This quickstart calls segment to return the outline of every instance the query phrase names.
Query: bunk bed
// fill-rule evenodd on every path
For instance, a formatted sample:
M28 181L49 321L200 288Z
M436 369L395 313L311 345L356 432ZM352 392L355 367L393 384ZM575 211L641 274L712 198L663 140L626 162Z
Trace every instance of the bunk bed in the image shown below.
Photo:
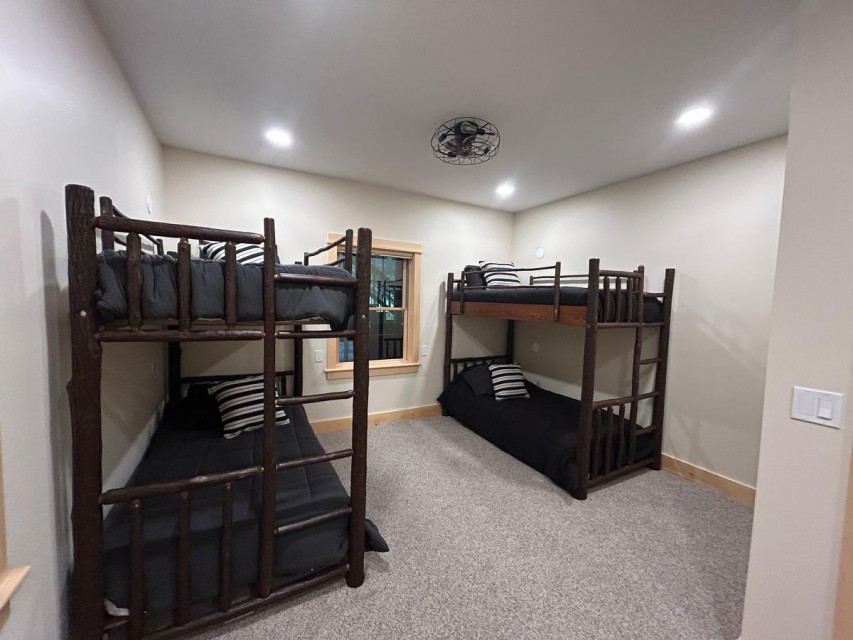
M68 385L72 426L72 527L74 550L71 595L73 636L78 640L108 638L167 638L181 636L248 613L343 575L351 588L363 584L365 550L388 550L380 534L365 517L368 372L367 328L371 231L360 228L356 241L351 230L336 242L306 254L304 264L277 265L274 223L266 218L263 235L126 218L107 197L100 198L100 215L95 215L94 192L85 186L66 186L72 358L72 378ZM168 342L168 402L164 417L129 485L103 491L101 460L101 345L112 342ZM223 438L222 415L207 388L225 381L240 381L251 373L188 378L181 373L181 342L261 340L262 428ZM302 341L317 337L345 337L354 342L354 390L304 396ZM352 446L327 453L314 433L302 407L307 403L353 399ZM224 261L192 258L190 241L224 243ZM293 370L276 370L276 341L287 340L294 346ZM349 495L330 463L342 458L352 458ZM309 265L309 258L342 244L343 256L330 265ZM251 245L257 249L259 265L237 263L237 251ZM167 255L163 238L177 239L177 252ZM304 330L303 324L330 324L329 330Z
M495 274L529 274L529 284L513 286L488 287L479 267L469 266L458 276L449 272L446 287L446 324L444 366L444 390L439 399L445 415L451 415L478 434L545 475L579 499L586 499L590 488L645 467L660 469L672 299L675 271L667 268L662 292L646 292L644 266L634 271L601 270L599 259L592 258L586 274L561 274L561 264L531 268L491 268ZM525 380L529 398L499 402L489 390L489 365L514 363L514 335L516 322L554 323L583 329L585 336L581 396L579 400L544 390ZM595 400L596 352L601 330L629 329L634 331L630 393L622 397ZM470 316L507 320L506 353L492 356L453 357L453 325L455 316ZM644 359L642 345L645 329L659 329L657 354ZM654 387L649 391L641 391L641 370L647 366L655 366ZM638 423L643 402L652 402L650 424Z

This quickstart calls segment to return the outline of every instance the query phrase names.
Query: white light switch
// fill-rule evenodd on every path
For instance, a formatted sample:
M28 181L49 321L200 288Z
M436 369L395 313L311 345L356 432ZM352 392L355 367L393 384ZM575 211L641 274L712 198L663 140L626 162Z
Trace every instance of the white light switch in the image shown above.
M818 397L818 406L817 417L827 420L831 420L833 415L833 407L832 403L829 399Z
M420 355L423 356L427 356L428 354L428 345L421 345L420 351Z
M315 351L315 362L318 363L322 363L323 361L323 350L319 349Z
M843 394L794 386L791 413L791 417L795 419L840 429L840 420L843 404Z

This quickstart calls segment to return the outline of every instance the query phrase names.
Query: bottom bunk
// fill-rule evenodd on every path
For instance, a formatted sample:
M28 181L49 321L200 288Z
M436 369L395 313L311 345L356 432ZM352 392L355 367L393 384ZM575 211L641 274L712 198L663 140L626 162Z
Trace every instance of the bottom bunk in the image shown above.
M195 476L248 468L262 463L263 431L251 431L229 439L224 438L217 404L203 386L192 386L184 399L169 408L129 486L168 482ZM181 506L179 494L143 498L140 503L143 516L144 606L150 621L171 613L176 604L178 533ZM224 489L221 484L190 490L189 535L190 599L194 610L222 609L220 571ZM298 580L347 561L349 516L344 516L275 537L273 573L277 584ZM330 462L278 471L276 489L276 525L284 524L349 506L349 496ZM232 511L231 581L225 588L235 603L250 594L258 571L258 533L262 502L262 478L255 476L232 482ZM129 602L131 510L126 503L114 507L104 520L104 564L106 608L113 615L126 615ZM276 425L278 462L325 453L301 406L288 407L288 421ZM366 549L385 552L389 549L373 523L366 521Z
M546 476L563 489L572 493L578 487L580 479L576 453L581 402L576 399L545 390L526 380L524 382L530 397L497 401L491 386L489 368L484 364L464 369L451 381L438 400L446 412L467 427L502 450ZM621 430L617 418L611 430L605 425L598 436L604 438L612 436L617 445L610 447L611 465L606 465L604 458L609 454L605 447L592 448L592 457L598 456L597 460L591 461L590 468L617 467L615 458L626 449L631 429L629 420L622 420ZM647 433L637 436L634 460L641 461L654 455L654 434ZM617 446L620 439L623 447Z

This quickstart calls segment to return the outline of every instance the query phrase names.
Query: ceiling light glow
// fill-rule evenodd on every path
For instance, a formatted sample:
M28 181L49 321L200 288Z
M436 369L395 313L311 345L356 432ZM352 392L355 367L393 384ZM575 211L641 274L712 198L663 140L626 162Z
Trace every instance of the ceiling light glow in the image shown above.
M267 129L264 135L267 141L276 146L283 147L283 148L290 147L293 143L293 138L289 131L278 128Z
M495 192L498 196L503 197L508 197L512 195L515 191L515 186L510 183L503 183L497 187Z
M676 121L676 125L686 128L696 126L710 119L713 114L713 110L711 108L704 106L700 106L689 109L682 113Z

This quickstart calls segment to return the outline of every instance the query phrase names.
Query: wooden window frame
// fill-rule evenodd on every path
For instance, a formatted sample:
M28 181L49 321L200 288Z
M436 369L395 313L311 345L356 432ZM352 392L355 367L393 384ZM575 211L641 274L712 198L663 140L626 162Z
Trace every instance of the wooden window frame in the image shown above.
M379 239L374 237L372 241L372 254L403 258L409 261L407 272L407 301L406 320L404 326L404 357L400 359L371 360L369 366L371 377L376 376L410 374L417 373L420 366L420 348L421 267L422 249L420 244L401 241ZM325 372L327 380L351 379L353 375L352 363L338 361L338 339L327 339L327 355ZM327 262L334 262L337 258L337 247L328 251ZM331 243L341 238L342 234L330 233L326 241Z
M0 632L10 616L10 600L30 570L29 566L9 568L7 564L6 545L5 510L3 486L2 456L0 456Z

